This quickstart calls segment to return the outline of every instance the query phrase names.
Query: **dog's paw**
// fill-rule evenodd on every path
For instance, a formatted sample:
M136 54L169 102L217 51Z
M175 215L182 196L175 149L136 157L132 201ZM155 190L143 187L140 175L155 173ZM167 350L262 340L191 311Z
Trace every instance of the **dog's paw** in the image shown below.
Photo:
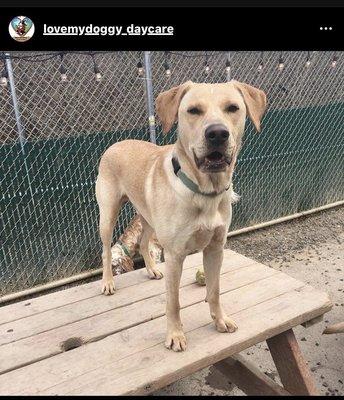
M236 331L238 328L238 327L234 321L228 317L226 316L223 317L218 319L215 319L215 324L217 331L222 332L220 333L227 332L232 333Z
M160 271L156 268L154 269L147 269L148 274L151 280L152 279L162 279L163 277L163 275L161 271Z
M177 330L179 331L173 331L170 333L168 333L166 338L165 345L166 348L171 349L176 352L183 351L187 350L186 349L186 338L184 334L181 330Z
M102 283L102 293L106 295L110 295L114 294L115 290L115 283L113 278L109 280L103 280Z

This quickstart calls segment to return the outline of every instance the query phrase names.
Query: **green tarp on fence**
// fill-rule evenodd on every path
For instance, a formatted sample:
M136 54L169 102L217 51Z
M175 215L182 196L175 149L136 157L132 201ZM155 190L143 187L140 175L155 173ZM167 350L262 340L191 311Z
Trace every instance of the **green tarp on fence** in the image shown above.
M0 146L0 155L5 170L1 171L1 214L6 233L1 239L0 294L6 294L13 285L13 281L17 281L17 289L27 288L31 280L37 284L64 277L98 266L100 261L100 245L97 226L98 212L94 192L94 185L99 159L104 150L119 139L139 137L143 140L150 140L147 127L139 131L101 133L26 143L24 158L20 144ZM344 195L344 130L343 126L344 104L333 104L322 107L269 111L263 120L263 131L259 134L254 132L252 125L248 122L243 146L236 170L234 188L242 197L240 202L234 206L232 230L291 214L343 199ZM132 216L134 211L127 205L122 211L116 233L121 232ZM160 145L168 139L159 134Z

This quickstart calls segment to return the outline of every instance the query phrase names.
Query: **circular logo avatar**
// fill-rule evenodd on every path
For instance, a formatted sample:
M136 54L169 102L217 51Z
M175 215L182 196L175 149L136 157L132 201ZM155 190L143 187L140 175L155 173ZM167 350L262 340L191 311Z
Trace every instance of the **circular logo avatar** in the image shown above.
M24 42L28 40L33 36L35 29L34 25L31 19L25 16L18 16L14 18L13 18L9 25L9 32L12 38L17 41L20 42Z

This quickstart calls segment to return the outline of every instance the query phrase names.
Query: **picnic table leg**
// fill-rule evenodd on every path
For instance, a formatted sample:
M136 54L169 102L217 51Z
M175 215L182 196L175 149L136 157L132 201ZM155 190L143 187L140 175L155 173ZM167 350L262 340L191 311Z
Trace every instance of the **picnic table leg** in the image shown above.
M291 394L262 372L254 365L239 354L234 355L214 364L214 367L246 394L256 396L288 396Z
M297 340L291 328L290 329L267 340L268 345L273 359L279 374L282 384L287 391L294 395L317 395L318 393L313 378L299 347Z

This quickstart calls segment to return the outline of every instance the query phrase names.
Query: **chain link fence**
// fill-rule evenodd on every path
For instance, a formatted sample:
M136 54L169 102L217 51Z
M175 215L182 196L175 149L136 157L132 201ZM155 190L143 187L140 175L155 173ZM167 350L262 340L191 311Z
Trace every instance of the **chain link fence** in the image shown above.
M257 135L248 120L242 151L238 161L234 180L234 188L243 198L234 207L234 217L231 230L249 226L344 199L344 71L342 67L343 54L330 52L150 52L151 81L146 81L147 69L142 77L138 75L138 67L145 67L143 52L118 52L92 53L65 53L62 61L68 80L61 83L61 58L58 54L26 53L10 53L5 60L9 84L0 88L0 149L1 227L0 295L6 294L76 274L99 266L101 247L98 232L98 211L94 193L94 185L100 156L111 144L128 138L150 140L150 130L147 100L151 93L155 99L158 93L187 80L198 82L223 82L231 78L257 86L267 93L269 105L263 121L263 132ZM123 207L114 235L114 239L124 230L135 212L128 203ZM176 129L164 136L157 120L156 130L157 144L173 143L176 138ZM94 64L101 73L102 79L96 82ZM11 66L13 70L13 78L9 72Z

